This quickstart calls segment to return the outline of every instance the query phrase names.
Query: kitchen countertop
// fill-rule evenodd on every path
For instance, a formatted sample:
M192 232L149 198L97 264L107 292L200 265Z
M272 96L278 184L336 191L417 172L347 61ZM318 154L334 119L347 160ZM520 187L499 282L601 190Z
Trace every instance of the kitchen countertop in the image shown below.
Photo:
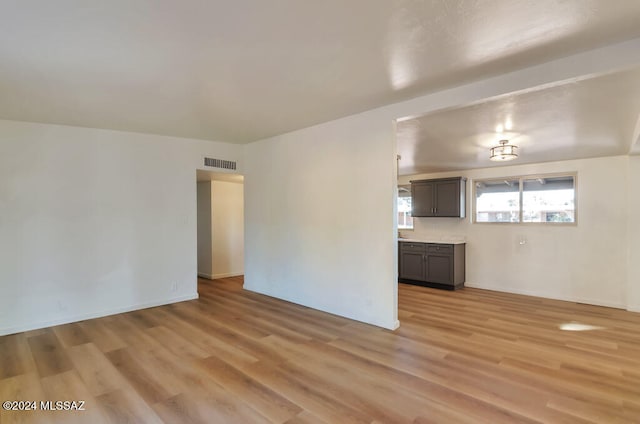
M398 242L414 242L424 243L447 244L466 244L465 240L456 239L438 238L434 238L427 237L418 239L414 238L398 238Z

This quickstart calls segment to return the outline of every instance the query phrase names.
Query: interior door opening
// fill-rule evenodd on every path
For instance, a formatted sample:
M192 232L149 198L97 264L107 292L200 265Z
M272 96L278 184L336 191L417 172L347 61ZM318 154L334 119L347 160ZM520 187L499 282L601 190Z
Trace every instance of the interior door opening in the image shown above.
M197 170L197 255L198 277L210 280L243 276L244 270L244 175Z

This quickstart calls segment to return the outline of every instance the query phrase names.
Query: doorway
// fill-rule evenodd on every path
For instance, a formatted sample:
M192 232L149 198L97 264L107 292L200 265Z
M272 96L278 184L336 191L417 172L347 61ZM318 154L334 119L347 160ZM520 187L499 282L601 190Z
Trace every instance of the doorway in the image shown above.
M243 175L197 170L197 253L198 273L199 277L211 280L244 275L244 179Z

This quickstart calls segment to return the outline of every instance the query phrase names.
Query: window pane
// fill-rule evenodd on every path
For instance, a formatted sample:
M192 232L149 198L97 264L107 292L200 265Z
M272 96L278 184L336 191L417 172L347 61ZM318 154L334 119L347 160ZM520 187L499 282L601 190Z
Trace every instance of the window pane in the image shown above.
M523 183L523 222L575 222L575 189L573 176L564 176L562 177L540 178L525 179Z
M411 203L411 195L410 186L398 186L398 203L397 207L398 211L398 229L413 229L413 218L411 215L412 204Z
M476 206L475 210L476 216L476 222L519 222L520 199L519 186L519 179L507 179L503 180L476 181Z

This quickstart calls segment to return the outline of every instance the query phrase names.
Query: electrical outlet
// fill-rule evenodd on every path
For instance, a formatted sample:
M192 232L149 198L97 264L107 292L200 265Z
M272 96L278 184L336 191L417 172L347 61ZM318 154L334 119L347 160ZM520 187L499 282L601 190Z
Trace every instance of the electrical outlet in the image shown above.
M179 283L177 282L173 282L171 286L171 291L174 292L178 291L178 289Z

